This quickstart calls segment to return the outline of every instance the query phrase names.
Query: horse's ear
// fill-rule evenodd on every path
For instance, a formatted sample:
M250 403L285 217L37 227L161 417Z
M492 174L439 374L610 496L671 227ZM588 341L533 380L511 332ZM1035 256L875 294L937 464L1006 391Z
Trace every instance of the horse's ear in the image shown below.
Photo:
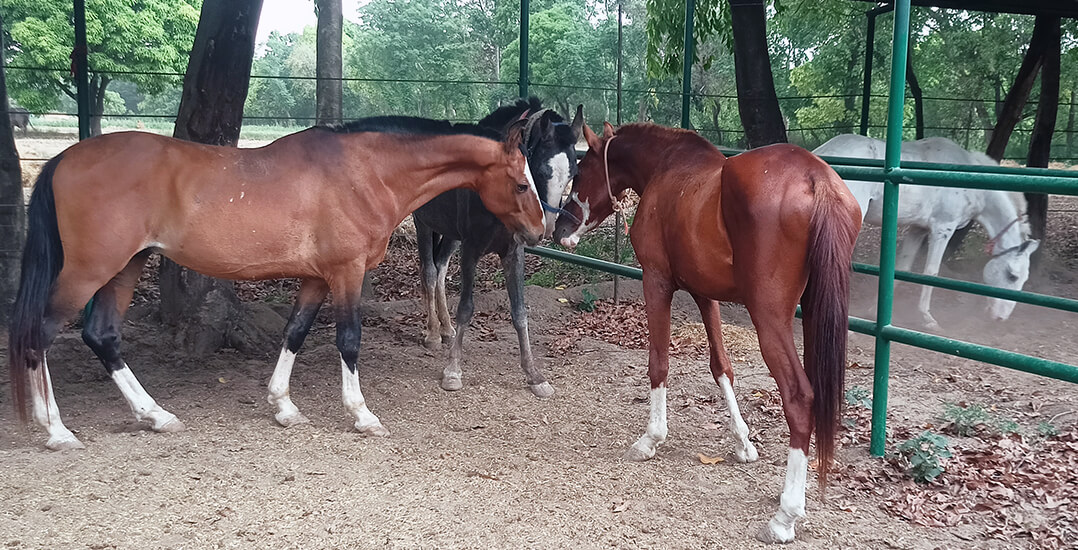
M603 139L609 139L615 136L615 131L612 125L608 122L604 122L604 128Z
M582 136L582 129L584 125L583 109L583 105L579 104L576 110L576 113L571 126L574 137L578 142Z
M1024 242L1019 249L1019 252L1031 254L1037 250L1039 246L1039 240L1033 239Z
M522 132L526 122L526 118L522 118L512 123L507 129L504 144L505 151L508 153L512 153L514 151L519 151L523 138Z
M598 135L594 133L589 126L583 124L583 135L590 149L594 151L600 151L602 148L602 139Z

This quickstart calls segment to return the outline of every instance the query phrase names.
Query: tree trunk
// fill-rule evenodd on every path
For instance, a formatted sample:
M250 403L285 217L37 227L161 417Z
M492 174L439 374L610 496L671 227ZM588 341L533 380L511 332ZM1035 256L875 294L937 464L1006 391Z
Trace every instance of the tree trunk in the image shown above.
M1059 17L1038 16L1037 21L1038 26L1044 20L1048 28L1048 45L1042 60L1040 98L1036 112L1034 126L1027 157L1027 167L1047 168L1051 154L1051 142L1057 118L1060 81L1061 35L1061 21ZM1026 193L1028 212L1032 238L1043 240L1046 234L1048 195L1032 193Z
M1075 83L1072 82L1069 96L1068 117L1066 129L1066 156L1070 157L1073 153L1074 147L1075 117L1075 110L1076 92Z
M915 122L915 139L924 139L924 129L925 125L924 116L924 112L923 93L916 76L913 66L912 59L912 55L908 55L906 68L907 82L914 100Z
M343 76L342 65L342 37L343 23L342 0L315 0L317 19L316 69L316 124L321 125L340 123L342 119Z
M1001 108L985 154L998 161L1002 159L1013 130L1020 119L1036 76L1051 40L1051 33L1050 17L1037 16L1030 43L1011 89L1008 92Z
M774 85L766 34L766 22L763 0L744 0L731 4L731 12L733 33L735 73L740 118L746 133L749 148L787 141L786 132Z
M174 134L177 138L214 145L235 146L238 141L254 52L255 36L262 0L206 0L203 6L185 78ZM238 318L239 301L230 282L213 279L185 269L163 258L160 273L161 309L162 319L177 328L178 343L189 354L196 357L206 356L228 343L229 334Z
M105 94L110 80L107 76L95 75L91 78L88 92L91 98L90 131L90 136L97 136L102 134L102 119L104 111L104 104Z
M20 269L20 261L26 227L26 214L21 183L21 172L18 152L15 145L13 128L10 123L9 108L4 67L0 63L0 244L0 305L0 324L6 325L19 281ZM0 33L3 32L3 22L0 18Z

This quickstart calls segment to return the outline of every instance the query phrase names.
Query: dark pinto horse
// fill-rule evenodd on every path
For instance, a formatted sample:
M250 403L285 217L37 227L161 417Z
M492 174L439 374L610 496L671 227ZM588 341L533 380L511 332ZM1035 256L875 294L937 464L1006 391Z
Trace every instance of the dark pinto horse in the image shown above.
M512 237L512 231L488 210L475 192L467 189L454 189L436 197L413 213L419 247L424 307L427 318L423 341L428 348L438 349L443 339L452 339L449 365L444 369L441 387L449 392L462 388L462 340L474 313L473 290L476 267L480 257L495 252L500 257L510 301L512 323L518 335L521 366L530 390L538 397L548 397L555 391L535 364L530 345L527 314L524 299L524 246ZM556 213L566 187L576 173L575 145L579 139L583 118L581 105L571 126L555 111L543 108L539 100L534 97L501 107L480 121L478 125L502 133L523 117L526 121L522 138L535 185L546 210L546 237L553 231ZM456 333L449 317L445 288L448 263L459 244L461 251L461 292L456 311Z
M732 365L723 347L719 300L744 303L757 331L761 353L778 386L791 435L786 478L778 511L757 537L766 542L790 542L794 537L795 521L804 516L808 452L811 434L815 429L821 489L826 485L827 468L831 459L844 378L847 337L848 286L853 247L861 222L859 206L835 172L823 161L800 147L784 144L759 148L728 159L697 133L647 124L630 124L616 131L607 123L601 138L585 126L583 130L590 149L581 163L567 210L572 216L559 216L554 239L572 247L582 234L611 215L629 188L641 196L630 237L643 271L643 285L649 333L650 420L645 434L625 453L628 460L647 460L667 437L666 392L672 294L678 289L689 291L700 309L709 342L711 371L729 406L736 459L746 463L758 459L734 396ZM805 368L799 363L791 323L799 300L804 314Z
M360 389L357 367L361 330L359 302L364 273L383 260L392 230L414 209L449 189L464 187L477 191L485 206L524 240L537 243L545 229L543 212L521 147L522 122L504 137L478 126L404 117L379 117L328 128L318 127L289 135L257 150L207 146L139 132L109 134L77 143L47 163L35 186L29 208L29 234L23 257L21 281L10 329L10 369L17 410L25 421L26 384L28 378L34 420L48 431L48 449L69 449L83 446L59 419L45 354L62 325L93 297L93 306L84 323L83 338L103 363L137 417L160 433L183 429L183 424L149 397L120 355L122 319L149 253L156 250L180 264L207 275L231 279L301 278L302 282L286 331L284 345L269 387L269 401L277 406L277 421L285 427L305 420L289 398L288 381L295 356L328 292L333 292L344 404L358 431L368 436L389 434L368 408Z

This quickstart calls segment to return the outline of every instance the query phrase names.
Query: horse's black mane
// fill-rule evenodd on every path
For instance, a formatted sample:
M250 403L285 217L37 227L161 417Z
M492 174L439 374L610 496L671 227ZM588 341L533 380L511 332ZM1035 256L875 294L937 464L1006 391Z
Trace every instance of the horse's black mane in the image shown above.
M378 116L358 119L341 124L322 126L320 128L339 133L355 133L370 132L393 133L416 135L473 135L498 141L502 139L501 132L491 128L474 124L454 123L444 120L438 120L407 116Z
M523 99L519 99L514 103L500 107L490 114L479 121L478 125L482 127L492 129L502 134L510 123L520 118L524 112L535 113L543 108L541 100L535 96L531 96L527 100Z

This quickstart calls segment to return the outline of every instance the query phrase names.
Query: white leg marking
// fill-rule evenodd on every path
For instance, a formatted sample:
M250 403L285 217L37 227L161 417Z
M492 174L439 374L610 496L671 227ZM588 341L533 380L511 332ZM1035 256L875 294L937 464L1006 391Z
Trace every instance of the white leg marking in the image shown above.
M637 440L624 455L626 460L641 461L649 459L655 455L657 447L665 441L668 431L666 413L666 385L661 385L651 390L650 397L650 418L646 433Z
M145 390L125 363L123 368L113 372L111 376L124 397L127 401L137 420L149 422L153 430L157 432L174 432L183 430L184 426L174 415L161 408Z
M805 495L807 471L807 459L804 453L799 449L789 449L787 473L778 511L765 527L758 533L757 538L763 542L774 543L787 543L793 541L795 534L794 526L797 520L805 517Z
M735 456L738 461L743 463L756 461L758 457L757 450L748 438L748 429L739 409L730 379L724 374L719 381L731 416L729 427L735 439Z
M344 406L352 415L355 419L354 428L364 435L373 436L386 436L390 433L380 422L378 418L369 411L361 391L358 374L358 370L354 372L349 369L345 361L341 357L342 375L342 394Z
M32 412L34 420L48 432L49 438L46 444L47 449L54 450L81 449L85 447L62 422L53 392L51 376L48 370L47 360L43 359L41 367L42 371L32 370L28 373L30 381L30 391L32 398Z
M290 398L290 378L296 354L283 347L269 383L267 401L277 407L278 411L275 415L276 420L282 427L289 427L308 422L307 418L301 414Z
M435 307L440 326L440 336L443 340L453 337L455 333L452 321L448 309L446 293L446 283L448 263L443 267L439 268L436 273L436 302Z

